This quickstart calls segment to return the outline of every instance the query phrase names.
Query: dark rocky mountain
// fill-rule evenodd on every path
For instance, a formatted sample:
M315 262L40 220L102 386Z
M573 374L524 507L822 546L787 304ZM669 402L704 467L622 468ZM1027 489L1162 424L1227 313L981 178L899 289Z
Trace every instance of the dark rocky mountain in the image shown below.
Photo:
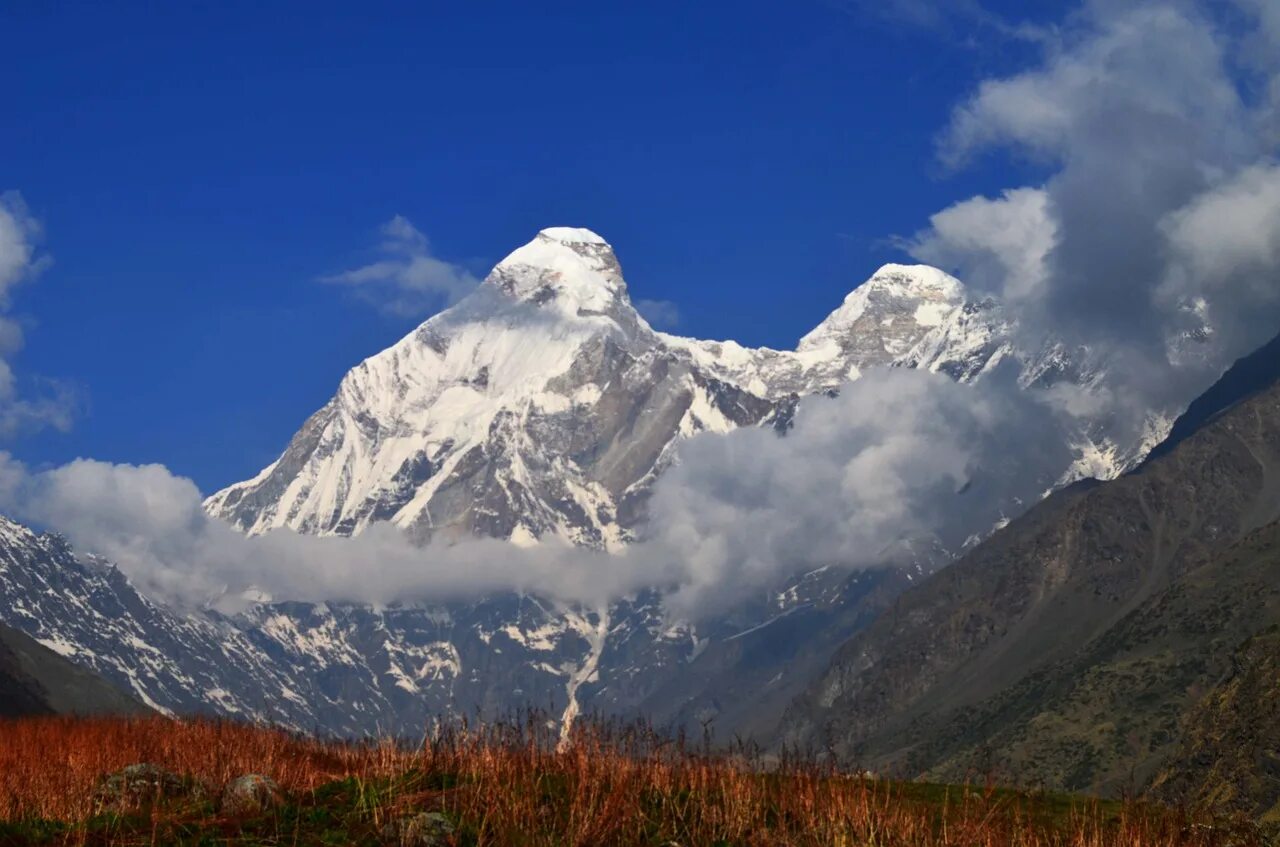
M1247 723L1268 714L1262 703L1274 638L1261 636L1280 621L1280 383L1248 377L1278 361L1265 355L1243 360L1189 412L1176 443L1127 476L1106 483L1084 482L1054 494L954 564L903 594L880 619L842 646L829 668L787 711L785 740L828 750L873 770L948 780L987 775L1052 788L1110 792L1160 785L1168 796L1208 795L1228 784L1257 809L1273 801L1274 793L1243 784L1271 771L1236 764L1217 780L1202 769L1206 750L1267 762L1264 737L1242 754L1242 739L1230 740L1231 722L1245 739Z
M150 711L146 706L95 674L71 662L17 630L0 624L0 718L47 714L101 715L105 714L126 715L146 714Z
M1186 718L1183 738L1170 762L1155 779L1154 793L1169 800L1207 807L1221 814L1236 813L1258 819L1269 832L1280 832L1280 625L1274 625L1243 643L1230 657L1230 669L1224 679L1203 697Z
M1264 390L1280 378L1280 334L1259 349L1237 361L1215 384L1190 404L1185 412L1176 419L1166 439L1149 452L1148 460L1164 455L1206 424L1215 416L1255 393Z

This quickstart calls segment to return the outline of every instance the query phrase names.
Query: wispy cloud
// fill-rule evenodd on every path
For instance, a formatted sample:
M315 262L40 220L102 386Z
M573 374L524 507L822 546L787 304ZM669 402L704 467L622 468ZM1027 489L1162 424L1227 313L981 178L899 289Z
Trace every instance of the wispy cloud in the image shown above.
M1048 37L1052 30L1026 21L1011 20L993 12L976 0L829 0L830 5L861 17L896 25L922 29L944 37L953 38L977 30L995 34L1005 38L1023 41L1042 41Z
M0 436L11 436L20 432L49 427L65 431L70 428L78 403L78 393L59 381L37 380L36 393L30 396L21 394L11 360L25 345L25 336L21 323L10 314L14 289L23 283L33 280L52 265L52 258L38 249L44 233L42 225L30 212L21 195L16 190L0 194Z
M660 330L672 329L679 325L681 318L680 311L677 304L669 300L653 299L641 299L634 302L634 307L651 325Z
M380 227L381 241L376 250L380 258L373 262L353 269L321 277L323 283L346 286L379 307L394 314L410 316L422 315L456 302L476 287L481 281L464 267L435 256L427 237L405 217L397 215Z

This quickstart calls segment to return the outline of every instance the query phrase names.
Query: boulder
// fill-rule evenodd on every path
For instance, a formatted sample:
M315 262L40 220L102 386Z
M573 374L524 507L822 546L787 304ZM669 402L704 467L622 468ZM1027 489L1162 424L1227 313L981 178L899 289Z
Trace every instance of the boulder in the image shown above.
M391 821L382 832L388 841L401 847L447 847L454 832L454 826L443 814L436 812L423 812Z
M279 807L284 801L284 793L278 784L271 778L260 774L247 774L230 781L223 791L220 809L225 814L235 816L259 814Z
M199 784L153 764L139 763L129 765L119 771L103 776L95 792L95 799L99 806L130 806L146 804L182 796L198 796L203 794Z

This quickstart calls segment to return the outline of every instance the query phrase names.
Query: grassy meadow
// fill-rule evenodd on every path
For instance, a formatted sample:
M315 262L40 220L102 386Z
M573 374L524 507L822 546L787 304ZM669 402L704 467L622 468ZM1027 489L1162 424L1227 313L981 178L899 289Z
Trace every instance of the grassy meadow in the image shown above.
M1193 819L1182 812L1136 801L1116 802L1001 790L988 786L947 786L893 782L840 773L806 759L763 764L750 755L715 754L643 727L585 723L563 741L537 717L476 729L461 725L430 734L422 744L330 742L227 721L154 719L34 718L0 722L0 845L191 845L378 844L693 847L697 845L921 845L925 847L1177 847L1260 844L1248 826ZM133 793L104 792L105 776L142 762L179 777L174 784ZM222 795L229 782L248 773L270 778L279 789L261 808L230 810ZM431 812L427 831L406 823Z

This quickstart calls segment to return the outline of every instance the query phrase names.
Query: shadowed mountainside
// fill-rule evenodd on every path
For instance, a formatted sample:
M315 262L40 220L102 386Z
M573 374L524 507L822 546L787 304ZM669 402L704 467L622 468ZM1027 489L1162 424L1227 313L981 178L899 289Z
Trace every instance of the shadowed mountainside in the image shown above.
M95 674L70 662L23 633L0 624L0 717L49 714L110 715L141 715L151 713L145 706Z
M1085 482L1053 495L959 561L903 595L877 622L844 645L825 674L790 709L784 725L786 741L827 749L862 766L894 774L949 779L988 774L1023 784L1112 793L1149 786L1163 767L1178 769L1179 741L1195 707L1230 673L1238 645L1280 620L1280 435L1280 360L1267 356L1244 359L1191 411L1177 444L1129 475L1108 483ZM1266 387L1259 389L1258 371L1270 368Z

